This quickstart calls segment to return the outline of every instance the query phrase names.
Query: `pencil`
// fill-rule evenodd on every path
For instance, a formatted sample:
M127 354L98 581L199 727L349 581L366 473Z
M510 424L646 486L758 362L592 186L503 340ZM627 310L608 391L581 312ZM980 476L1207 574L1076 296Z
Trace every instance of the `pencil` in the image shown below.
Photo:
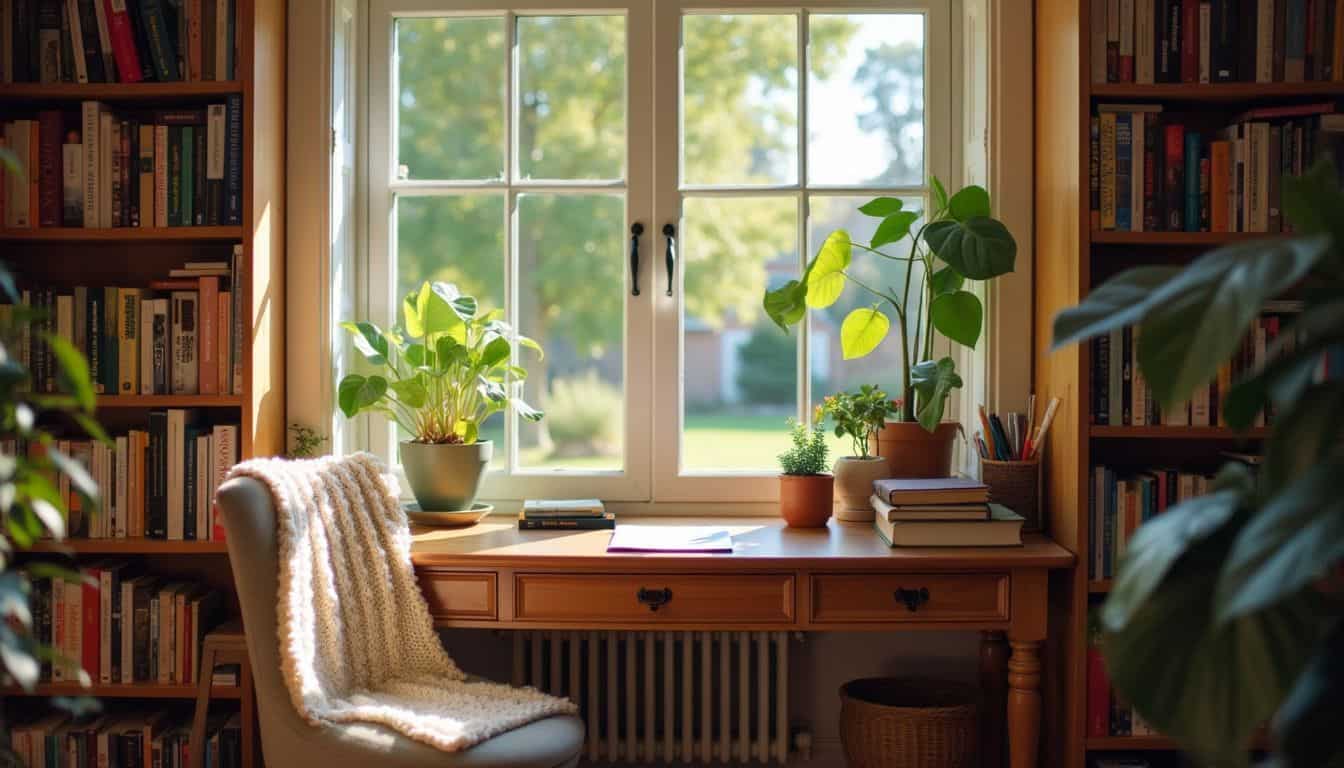
M1033 456L1040 451L1040 448L1044 443L1048 431L1051 426L1060 402L1058 396L1051 399L1042 419L1033 448Z
M984 405L978 405L978 412L979 418L982 424L983 433L985 442L989 448L989 458L994 459L998 458L994 445L990 424Z

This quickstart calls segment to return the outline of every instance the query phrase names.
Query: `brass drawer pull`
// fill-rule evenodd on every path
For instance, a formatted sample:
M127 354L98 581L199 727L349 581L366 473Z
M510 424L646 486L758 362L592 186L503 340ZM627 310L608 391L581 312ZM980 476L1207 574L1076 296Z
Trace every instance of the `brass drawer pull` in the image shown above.
M640 604L647 605L651 611L656 612L661 607L670 602L672 598L672 592L670 588L654 589L640 588L637 593L637 599Z
M916 612L920 607L928 602L930 595L928 588L911 589L899 588L894 591L894 598L903 603L910 612Z

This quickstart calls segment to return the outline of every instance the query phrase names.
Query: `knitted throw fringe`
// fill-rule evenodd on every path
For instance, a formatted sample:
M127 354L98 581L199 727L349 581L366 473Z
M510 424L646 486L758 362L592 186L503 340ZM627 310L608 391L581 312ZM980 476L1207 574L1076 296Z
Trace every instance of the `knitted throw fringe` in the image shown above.
M237 465L229 475L255 478L270 490L277 516L279 565L277 618L282 674L294 707L309 724L373 722L445 751L460 751L508 730L548 716L577 711L572 703L530 689L468 680L440 644L411 565L408 520L398 501L399 484L373 455L364 454L299 461L256 459Z

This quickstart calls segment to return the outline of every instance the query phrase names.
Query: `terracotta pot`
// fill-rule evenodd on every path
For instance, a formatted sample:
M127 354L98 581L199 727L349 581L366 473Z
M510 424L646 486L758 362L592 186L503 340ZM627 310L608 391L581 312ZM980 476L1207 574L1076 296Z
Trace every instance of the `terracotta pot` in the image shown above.
M960 425L955 422L941 422L933 433L926 432L917 422L889 422L878 434L878 454L888 460L888 478L938 478L951 476L953 447Z
M842 457L837 459L834 467L835 489L841 502L835 514L838 520L854 522L868 522L874 520L874 513L870 500L873 493L873 481L889 477L887 460L879 456L865 458L859 457Z
M780 508L782 516L790 527L810 528L825 527L832 513L834 478L829 473L819 475L780 475Z

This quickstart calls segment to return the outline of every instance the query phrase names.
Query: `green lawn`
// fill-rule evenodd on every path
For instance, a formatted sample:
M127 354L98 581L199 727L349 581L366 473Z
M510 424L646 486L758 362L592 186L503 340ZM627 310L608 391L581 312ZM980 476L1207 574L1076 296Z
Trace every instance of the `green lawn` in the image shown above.
M687 468L694 470L737 469L758 469L773 471L777 469L776 456L788 447L786 416L722 412L687 414L684 439ZM536 469L613 469L613 458L602 457L553 459L537 451L524 450L521 457L525 467ZM851 454L851 441L837 439L828 432L831 460L838 456Z

